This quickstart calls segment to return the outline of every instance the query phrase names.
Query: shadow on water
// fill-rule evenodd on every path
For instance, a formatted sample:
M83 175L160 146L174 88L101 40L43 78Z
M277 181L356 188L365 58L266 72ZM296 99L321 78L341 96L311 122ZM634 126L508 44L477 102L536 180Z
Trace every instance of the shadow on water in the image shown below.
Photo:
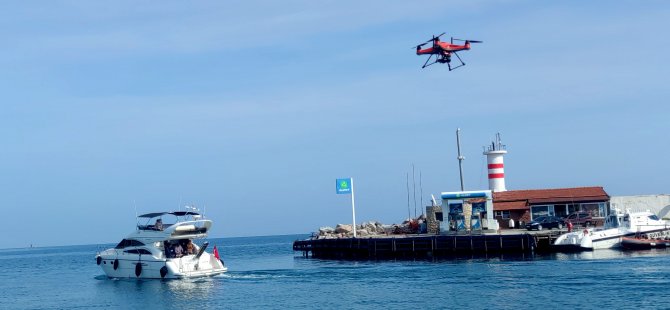
M449 255L431 258L399 258L377 259L336 259L318 258L299 256L294 256L295 263L301 265L308 265L312 262L319 262L322 264L330 264L336 262L340 262L345 264L360 263L408 262L450 263L467 262L485 262L526 261L553 260L600 260L632 258L670 255L670 249L629 250L615 249L600 249L600 250L576 252L536 253L532 252L526 253L460 254Z
M294 261L299 264L307 262L314 261L325 263L344 262L347 264L364 262L368 263L372 262L376 263L393 262L433 262L442 263L447 262L476 261L525 261L539 259L543 257L543 256L532 253L501 253L489 254L483 253L481 254L462 254L444 255L437 257L419 258L403 257L372 259L351 259L347 258L343 259L338 259L318 258L299 256L294 256Z

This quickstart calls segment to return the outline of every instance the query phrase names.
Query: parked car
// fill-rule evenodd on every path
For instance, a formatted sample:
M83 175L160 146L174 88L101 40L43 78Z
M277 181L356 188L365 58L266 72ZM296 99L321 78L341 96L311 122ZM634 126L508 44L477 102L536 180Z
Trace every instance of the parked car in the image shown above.
M526 230L536 230L540 231L546 228L550 229L553 228L562 229L565 224L564 220L562 218L554 216L540 216L525 225Z
M565 218L565 222L570 222L574 225L582 225L586 227L587 227L591 226L594 222L593 218L589 212L574 212L569 215Z

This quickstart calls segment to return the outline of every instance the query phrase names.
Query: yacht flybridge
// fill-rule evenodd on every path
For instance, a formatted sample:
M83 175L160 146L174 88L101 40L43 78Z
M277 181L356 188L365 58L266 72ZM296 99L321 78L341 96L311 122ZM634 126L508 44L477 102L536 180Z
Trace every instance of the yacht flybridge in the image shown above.
M227 268L219 258L218 253L215 247L212 254L206 252L208 241L198 245L193 241L207 237L208 232L212 225L212 220L204 219L201 214L191 211L177 211L150 213L138 216L138 221L144 221L143 225L138 222L136 231L126 237L113 248L102 251L96 255L96 263L101 267L108 277L115 278L153 278L157 279L186 278L212 276L226 272Z

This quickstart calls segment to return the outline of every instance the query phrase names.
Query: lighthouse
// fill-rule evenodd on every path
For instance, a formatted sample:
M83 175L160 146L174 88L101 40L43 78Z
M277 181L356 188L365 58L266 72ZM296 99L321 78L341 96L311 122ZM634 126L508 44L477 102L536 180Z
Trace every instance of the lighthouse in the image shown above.
M507 153L505 145L501 143L500 133L497 133L495 140L488 146L483 148L485 149L483 154L487 156L489 189L494 192L499 192L506 191L505 183L503 155Z

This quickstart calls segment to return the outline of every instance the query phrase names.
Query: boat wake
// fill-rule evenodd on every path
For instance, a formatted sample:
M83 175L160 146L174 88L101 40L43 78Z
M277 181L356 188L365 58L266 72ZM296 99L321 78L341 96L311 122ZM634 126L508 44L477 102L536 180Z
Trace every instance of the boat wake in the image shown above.
M286 278L290 276L287 275L285 270L279 270L275 271L261 271L239 272L230 272L223 274L217 276L216 278L221 278L229 280L248 281L273 280L272 279Z

